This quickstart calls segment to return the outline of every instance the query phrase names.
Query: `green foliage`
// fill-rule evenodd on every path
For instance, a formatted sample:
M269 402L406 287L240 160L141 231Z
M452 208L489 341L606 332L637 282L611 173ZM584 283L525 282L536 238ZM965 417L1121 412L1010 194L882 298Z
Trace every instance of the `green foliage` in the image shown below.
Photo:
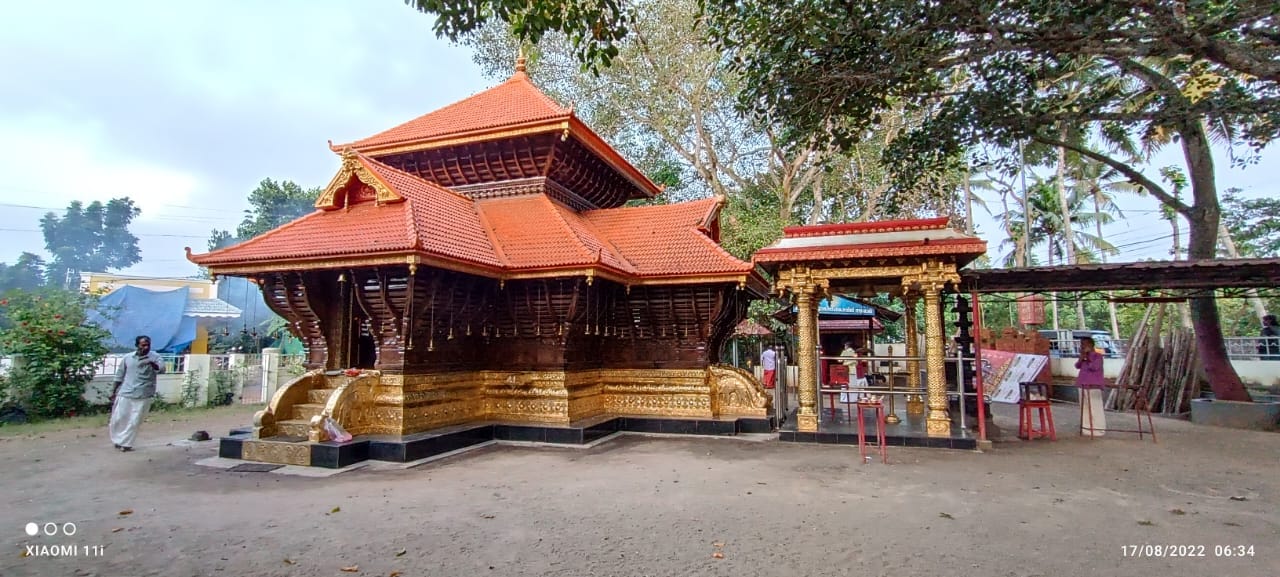
M248 199L251 208L245 210L245 217L237 229L236 234L239 239L245 240L258 236L315 210L314 204L321 192L320 188L304 189L292 181L282 181L278 183L268 178L263 180L256 189L251 192Z
M61 417L85 411L86 405L84 398L85 386L93 377L95 367L107 352L104 342L109 335L107 331L86 321L86 311L96 302L92 296L62 290L48 290L37 292L15 292L0 301L0 308L12 326L0 331L0 352L19 359L9 376L6 396L12 396L38 417Z
M220 406L230 404L236 388L236 368L230 369L211 371L208 385L209 389L208 406Z
M213 229L208 243L209 251L223 248L258 236L314 211L314 204L323 189L318 188L303 189L300 185L288 180L278 182L268 178L263 180L248 196L250 208L245 210L245 217L237 228L235 236L224 230Z
M741 259L749 261L754 252L781 238L784 226L791 224L782 221L778 209L779 201L777 196L760 187L752 187L728 198L721 215L721 244L728 252Z
M137 238L127 228L141 212L131 199L124 197L110 200L105 205L97 200L86 206L80 201L72 201L61 218L49 211L40 221L46 248L54 259L47 265L45 278L54 286L63 286L71 279L69 289L78 285L78 278L71 278L80 272L107 271L125 268L142 261Z
M600 66L608 66L619 53L618 44L628 33L633 16L621 0L555 1L532 2L520 0L405 0L406 4L424 13L436 15L435 33L454 41L493 18L509 23L518 37L535 44L548 32L559 32L567 37L585 68L594 71Z
M12 290L33 291L44 285L44 269L46 265L45 261L39 256L29 252L23 252L12 266L5 263L0 263L0 295Z
M1080 194L1081 188L1074 187L1067 191L1067 203L1070 222L1065 221L1059 208L1060 199L1057 187L1050 181L1037 180L1028 187L1028 202L1031 206L1032 218L1030 240L1032 250L1042 246L1047 248L1048 265L1065 264L1067 230L1070 230L1070 239L1079 263L1097 262L1096 254L1114 254L1118 251L1107 241L1089 230L1100 220L1101 224L1111 223L1112 218L1109 213L1092 211L1088 204L1094 198ZM1025 225L1025 215L1020 207L1014 207L997 217L1009 223L1010 235L1000 246L1013 248L1015 244L1021 242ZM1011 250L1004 258L1005 266L1015 266L1016 250Z
M201 385L200 370L189 368L184 372L183 383L181 393L181 406L188 408L196 406L199 400Z
M1270 258L1280 256L1280 199L1274 196L1248 199L1241 197L1239 189L1231 189L1225 192L1222 204L1224 224L1232 236L1241 257Z

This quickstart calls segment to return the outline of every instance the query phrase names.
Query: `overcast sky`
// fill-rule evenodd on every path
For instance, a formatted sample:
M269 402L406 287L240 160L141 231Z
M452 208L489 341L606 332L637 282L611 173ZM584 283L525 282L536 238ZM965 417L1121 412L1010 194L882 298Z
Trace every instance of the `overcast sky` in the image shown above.
M471 61L469 51L434 38L431 18L416 13L397 0L277 0L270 2L227 1L198 3L157 1L98 2L78 1L10 3L5 10L7 25L0 28L0 62L5 73L0 96L0 261L12 263L23 250L45 255L38 220L47 211L62 212L71 200L104 200L127 194L143 209L132 229L141 240L143 262L125 272L138 275L185 276L197 272L183 257L184 245L203 253L211 228L233 229L242 216L246 196L262 178L287 179L308 187L326 185L340 163L325 144L362 138L492 86ZM1168 225L1156 220L1153 199L1125 199L1128 218L1108 231L1124 249L1124 260L1168 257ZM1280 155L1273 148L1260 164L1246 171L1232 170L1220 159L1219 188L1242 187L1250 197L1274 194ZM978 222L996 257L1000 240L994 221L980 214ZM1168 150L1154 165L1181 164L1176 150Z

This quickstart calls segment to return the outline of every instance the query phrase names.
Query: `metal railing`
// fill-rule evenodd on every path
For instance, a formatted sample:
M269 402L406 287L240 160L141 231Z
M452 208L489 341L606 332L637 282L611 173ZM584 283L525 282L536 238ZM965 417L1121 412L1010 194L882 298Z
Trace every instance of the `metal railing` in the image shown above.
M124 353L107 355L95 368L95 376L113 376L119 368L124 358L135 353ZM186 359L186 355L165 354L161 354L165 367L164 366L165 373L184 373L186 369L185 365Z
M1229 359L1234 360L1280 360L1280 337L1225 337L1225 342ZM1050 341L1057 345L1057 353L1052 356L1071 357L1078 356L1078 341L1069 345L1064 341ZM1129 339L1113 339L1112 342L1122 358L1129 349Z
M828 406L824 408L835 413L831 407L834 403L849 404L855 402L862 395L882 395L886 397L888 415L894 415L892 422L896 422L895 408L898 396L923 396L927 394L925 380L921 379L919 387L908 387L907 367L909 362L916 361L922 369L925 365L925 357L885 356L868 356L819 356L819 367L827 360L827 374L819 376L819 419L823 420L824 400ZM833 364L842 364L849 365L848 383L841 383L845 386L832 386L830 371ZM859 383L857 374L858 366L866 362L864 382Z

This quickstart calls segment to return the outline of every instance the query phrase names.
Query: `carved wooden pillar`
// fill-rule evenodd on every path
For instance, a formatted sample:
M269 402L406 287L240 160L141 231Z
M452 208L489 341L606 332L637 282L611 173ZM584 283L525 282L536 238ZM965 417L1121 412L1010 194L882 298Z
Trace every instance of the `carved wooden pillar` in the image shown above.
M353 291L351 287L351 281L343 271L337 274L339 305L336 309L335 323L337 327L333 334L333 339L330 346L329 369L340 369L354 366L351 349L353 344L352 332L355 328L353 317Z
M919 299L917 294L906 292L903 297L905 309L904 321L906 325L906 355L910 358L914 359L919 356L919 343L916 312ZM919 390L921 385L920 374L920 365L918 360L908 360L907 365L907 387L912 390ZM918 415L924 413L924 406L923 397L918 394L908 394L907 399L907 414Z
M936 282L927 282L920 284L923 294L926 319L926 352L928 411L926 426L927 433L931 436L950 436L951 422L949 417L945 376L945 344L943 332L943 323L940 310L940 302L942 283Z

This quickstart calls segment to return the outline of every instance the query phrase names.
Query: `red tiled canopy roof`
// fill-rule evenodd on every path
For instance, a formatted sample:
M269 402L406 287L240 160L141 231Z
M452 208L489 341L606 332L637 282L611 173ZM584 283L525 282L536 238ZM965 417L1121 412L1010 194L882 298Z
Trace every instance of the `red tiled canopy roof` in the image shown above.
M561 106L534 86L525 72L519 71L506 81L492 88L369 137L336 147L339 151L348 147L364 152L400 144L416 143L489 131L498 128L509 128L558 121L567 121L572 115L572 111Z
M358 154L348 154L342 170L317 203L324 208L242 244L187 258L218 273L327 268L383 257L409 259L418 257L435 266L498 277L518 277L522 274L591 269L626 282L687 277L727 276L739 280L755 275L754 266L727 253L706 231L719 214L720 198L678 204L595 210L578 213L542 194L475 200ZM374 188L377 194L360 196L362 187Z
M754 253L753 260L756 264L767 265L789 262L823 261L870 258L926 256L954 256L963 265L986 253L986 242L979 238L948 228L948 217L939 218L791 227L784 228L784 238Z

